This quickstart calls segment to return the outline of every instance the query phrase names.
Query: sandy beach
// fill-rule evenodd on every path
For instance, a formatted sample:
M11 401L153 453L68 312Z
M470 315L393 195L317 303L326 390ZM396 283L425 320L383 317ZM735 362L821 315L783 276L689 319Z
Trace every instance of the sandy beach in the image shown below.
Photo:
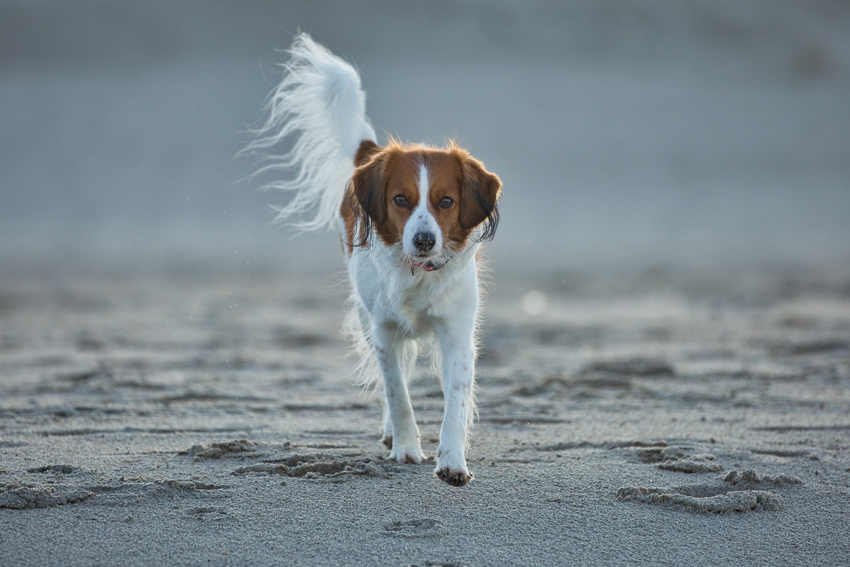
M612 274L534 273L535 290L506 270L492 275L478 373L479 413L469 457L475 480L465 488L450 488L432 475L443 398L437 380L420 367L410 387L429 462L420 466L391 463L379 441L380 402L352 383L352 360L339 333L346 289L332 269L297 275L196 267L194 274L163 270L156 275L113 273L97 278L5 278L0 299L0 463L0 565L374 565L847 564L850 501L850 300L846 280L763 273L718 279L680 270Z

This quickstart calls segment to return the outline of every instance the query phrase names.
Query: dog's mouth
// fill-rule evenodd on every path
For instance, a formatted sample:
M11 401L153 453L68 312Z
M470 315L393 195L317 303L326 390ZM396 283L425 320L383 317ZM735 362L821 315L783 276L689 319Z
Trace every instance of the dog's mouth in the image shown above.
M454 256L454 254L443 251L433 254L422 253L411 255L407 257L405 263L410 266L412 275L418 269L430 272L438 270L447 264Z

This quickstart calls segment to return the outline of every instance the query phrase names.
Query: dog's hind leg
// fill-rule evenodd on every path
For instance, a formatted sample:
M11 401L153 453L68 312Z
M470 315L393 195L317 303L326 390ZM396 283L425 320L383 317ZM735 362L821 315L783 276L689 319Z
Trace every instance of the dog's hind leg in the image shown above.
M388 449L392 449L393 437L393 429L386 392L381 370L377 362L370 318L368 313L358 299L354 299L355 307L348 315L345 320L344 331L354 345L356 351L360 358L357 370L359 383L365 387L376 387L380 393L383 416L380 429L381 441Z
M409 346L404 345L407 339L397 336L397 326L388 324L374 324L372 327L375 350L384 381L382 395L385 405L385 429L384 434L386 440L387 418L388 416L392 434L392 450L389 457L403 463L420 464L424 459L420 444L418 427L415 422L414 415L404 375L409 362L405 354L409 354Z
M381 385L381 395L382 411L383 415L381 432L382 436L381 442L389 449L393 449L393 427L390 415L389 405L386 386ZM418 346L416 342L412 340L407 340L403 342L402 363L402 377L405 383L408 383L415 367L418 354Z
M380 389L381 393L382 415L383 413L381 433L382 436L381 441L388 449L392 449L393 445L393 431L389 408L389 403L387 397L386 388L383 384Z

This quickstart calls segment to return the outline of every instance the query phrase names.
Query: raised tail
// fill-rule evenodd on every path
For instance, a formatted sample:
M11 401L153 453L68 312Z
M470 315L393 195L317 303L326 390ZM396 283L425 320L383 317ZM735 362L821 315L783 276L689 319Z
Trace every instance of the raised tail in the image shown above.
M276 221L291 221L292 225L303 230L338 229L336 221L346 185L354 169L354 157L362 140L376 141L376 135L365 114L365 97L357 71L349 64L312 39L307 33L300 33L289 50L290 60L284 64L285 74L281 82L270 94L265 105L267 116L264 125L251 132L257 137L240 153L260 154L267 163L256 171L255 175L281 170L294 170L295 178L268 183L262 189L279 189L295 192L294 198L284 207L275 207L278 213ZM283 155L269 155L269 150L286 139L291 139L291 149Z

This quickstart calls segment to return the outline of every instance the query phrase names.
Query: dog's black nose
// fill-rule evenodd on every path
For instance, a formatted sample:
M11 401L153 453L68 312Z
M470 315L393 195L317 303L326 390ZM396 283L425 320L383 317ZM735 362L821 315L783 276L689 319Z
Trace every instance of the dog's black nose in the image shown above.
M436 242L436 239L434 233L430 232L420 232L415 234L413 241L414 246L420 251L427 251L432 250Z

